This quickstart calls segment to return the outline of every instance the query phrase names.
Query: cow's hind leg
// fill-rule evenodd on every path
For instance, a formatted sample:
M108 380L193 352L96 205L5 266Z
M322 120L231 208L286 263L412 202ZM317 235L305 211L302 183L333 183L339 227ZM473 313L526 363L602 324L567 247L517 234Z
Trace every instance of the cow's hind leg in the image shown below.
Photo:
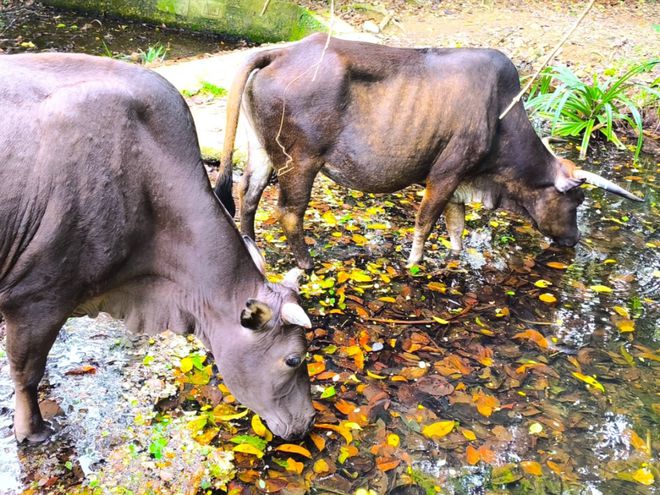
M297 264L301 269L308 270L313 269L313 262L304 241L303 226L304 215L310 198L314 179L323 164L308 160L299 160L290 165L290 169L279 176L279 189L278 212L279 220Z
M253 138L248 141L248 162L240 183L239 189L240 213L240 225L241 233L255 240L255 231L254 224L256 211L261 197L271 175L273 170L270 160L262 146Z
M14 430L16 438L19 443L25 441L32 443L42 442L48 438L52 431L43 419L39 407L37 394L39 383L44 374L47 356L61 327L67 317L60 314L57 318L54 313L59 311L48 308L43 311L33 305L28 309L23 309L19 312L6 314L6 323L7 353L9 360L11 376L15 387L15 399Z
M465 206L461 203L452 203L450 200L445 207L444 212L445 221L451 245L451 249L454 254L458 254L462 249L462 235L465 224Z
M449 200L460 183L464 174L482 160L486 153L488 147L486 142L481 143L467 142L457 138L447 146L431 169L426 181L426 189L417 214L412 246L407 265L412 266L420 262L423 255L424 244L437 220L447 205ZM457 212L450 207L450 215ZM455 225L450 229L455 230Z

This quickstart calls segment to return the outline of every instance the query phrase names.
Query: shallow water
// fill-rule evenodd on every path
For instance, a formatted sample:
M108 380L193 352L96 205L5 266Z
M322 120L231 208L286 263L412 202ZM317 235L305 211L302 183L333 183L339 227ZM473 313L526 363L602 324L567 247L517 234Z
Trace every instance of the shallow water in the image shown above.
M0 52L10 53L44 51L76 52L97 55L132 58L137 59L140 52L147 52L149 48L160 44L167 49L166 60L188 57L246 46L246 42L237 39L219 35L199 33L162 26L156 26L141 22L111 17L98 14L87 14L61 10L51 7L34 4L27 7L17 7L4 11L0 10Z

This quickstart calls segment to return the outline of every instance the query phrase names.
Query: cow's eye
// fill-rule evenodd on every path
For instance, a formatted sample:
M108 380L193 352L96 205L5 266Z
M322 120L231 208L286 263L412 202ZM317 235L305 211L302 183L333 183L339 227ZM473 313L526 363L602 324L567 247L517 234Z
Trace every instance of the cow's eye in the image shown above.
M294 356L289 356L285 361L286 365L292 368L297 368L301 363L301 357L297 355L292 355Z

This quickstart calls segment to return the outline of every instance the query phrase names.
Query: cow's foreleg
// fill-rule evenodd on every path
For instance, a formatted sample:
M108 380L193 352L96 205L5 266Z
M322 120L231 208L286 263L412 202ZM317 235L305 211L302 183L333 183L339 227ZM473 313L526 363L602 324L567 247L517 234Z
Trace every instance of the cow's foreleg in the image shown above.
M465 220L465 207L463 203L458 203L448 202L443 212L445 219L447 229L451 244L451 249L453 253L459 253L462 249L462 234L464 230Z
M313 163L301 161L293 164L291 170L279 176L280 193L278 203L278 214L279 220L297 264L301 269L308 270L313 269L313 262L305 243L303 231L303 222L305 211L309 202L314 179L320 167Z
M422 260L424 244L428 237L431 230L448 203L448 201L460 181L457 177L447 177L442 180L427 180L425 192L417 214L412 246L407 265L409 267L418 263Z
M52 431L43 419L39 407L37 394L39 383L44 373L48 353L60 329L66 318L53 323L52 314L41 313L36 307L30 307L30 316L7 315L6 325L7 345L7 353L9 360L11 376L15 386L15 397L14 430L16 438L19 443L25 441L32 443L42 442L48 438Z
M262 146L253 138L248 141L248 162L239 186L240 218L240 227L241 233L255 240L255 229L254 224L256 211L263 192L267 185L272 172L272 166L270 160Z

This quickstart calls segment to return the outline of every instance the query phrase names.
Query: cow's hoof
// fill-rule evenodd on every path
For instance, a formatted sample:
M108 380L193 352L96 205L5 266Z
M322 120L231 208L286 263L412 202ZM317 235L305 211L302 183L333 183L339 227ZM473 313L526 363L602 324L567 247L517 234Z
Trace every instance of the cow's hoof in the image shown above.
M305 271L305 273L310 274L313 270L314 267L313 262L310 257L310 259L300 260L296 261L299 268Z
M20 433L15 430L15 436L18 444L22 444L31 445L38 444L42 443L46 441L50 438L54 431L51 427L46 424L38 431L30 433Z

